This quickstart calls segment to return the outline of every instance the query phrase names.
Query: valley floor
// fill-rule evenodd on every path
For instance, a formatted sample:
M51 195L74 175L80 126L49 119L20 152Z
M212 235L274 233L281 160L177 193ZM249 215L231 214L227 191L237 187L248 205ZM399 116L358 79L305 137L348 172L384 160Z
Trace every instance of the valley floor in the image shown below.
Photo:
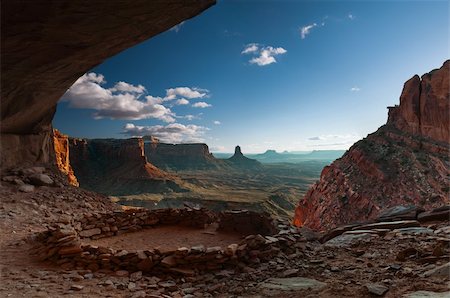
M197 276L143 276L138 273L130 275L126 272L91 272L87 270L63 270L48 263L40 262L30 255L33 235L52 222L69 221L74 214L115 210L118 206L101 196L72 187L39 187L34 193L18 193L15 186L4 183L0 188L1 270L0 297L203 297L370 297L385 291L384 297L449 297L449 292L437 294L449 290L449 257L450 227L448 222L428 223L426 233L412 233L389 232L383 236L344 238L322 244L317 241L317 235L306 229L300 229L304 240L296 242L291 254L280 253L267 263L239 264L234 268L230 268ZM416 296L410 294L417 291L432 291L434 296ZM173 237L168 230L164 237Z

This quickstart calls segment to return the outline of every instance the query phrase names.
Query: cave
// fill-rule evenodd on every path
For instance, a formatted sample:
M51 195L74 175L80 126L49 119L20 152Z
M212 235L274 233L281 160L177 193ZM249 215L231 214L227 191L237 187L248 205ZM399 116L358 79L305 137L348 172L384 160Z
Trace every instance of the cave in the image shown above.
M53 165L55 160L51 135L53 118L58 100L79 77L108 58L128 48L167 30L185 20L193 17L215 4L215 0L179 0L159 1L141 0L133 1L133 6L127 1L91 1L80 3L67 0L57 1L42 0L34 1L22 1L6 0L1 2L1 51L2 55L1 72L1 124L0 165L2 169L26 165Z

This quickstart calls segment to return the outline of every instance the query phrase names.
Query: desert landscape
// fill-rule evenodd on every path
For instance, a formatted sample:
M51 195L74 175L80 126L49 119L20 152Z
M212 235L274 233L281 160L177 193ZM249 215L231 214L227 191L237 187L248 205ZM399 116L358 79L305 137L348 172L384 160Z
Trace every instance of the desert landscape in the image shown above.
M424 58L422 44L429 40L443 40L440 22L449 22L441 3L354 3L258 2L258 8L244 2L217 3L213 0L165 2L138 0L131 4L121 1L91 1L81 4L71 1L6 1L1 2L0 261L0 297L149 297L156 298L235 297L371 297L438 298L449 297L450 265L450 61L447 53L436 52ZM376 43L372 52L360 51L352 38L372 47L372 40L358 30L363 29L373 33L388 26L395 34L384 33ZM411 26L389 27L392 22L431 29L419 43L410 41ZM401 63L390 42L407 43L411 53ZM336 35L351 39L333 44L335 52L321 52ZM355 73L340 47L356 61L363 57ZM122 77L140 79L147 85L126 83ZM386 102L388 110L380 117L379 106ZM261 18L271 26L261 32ZM344 83L350 86L342 95L339 88ZM383 16L383 21L368 17L373 14ZM199 40L212 42L199 48ZM163 95L155 95L158 88L164 88ZM420 74L404 76L412 69ZM336 28L349 34L337 35Z

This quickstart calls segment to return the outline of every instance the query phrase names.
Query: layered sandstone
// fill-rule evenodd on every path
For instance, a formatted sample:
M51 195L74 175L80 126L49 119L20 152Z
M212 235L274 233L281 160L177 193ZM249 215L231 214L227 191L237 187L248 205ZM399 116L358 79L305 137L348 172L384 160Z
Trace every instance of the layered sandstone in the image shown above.
M159 168L170 170L199 170L218 169L226 165L223 161L217 159L210 153L207 145L203 143L179 144L172 144L160 143L155 141L145 142L145 153L149 161L150 162Z
M56 160L56 164L59 170L67 177L69 184L75 186L79 186L79 184L71 166L69 155L70 157L69 146L69 140L68 136L61 133L55 128L53 131L53 141L55 153Z
M416 75L405 83L400 99L400 105L389 109L388 125L392 125L401 130L415 135L419 135L441 142L449 143L450 139L450 125L449 118L450 104L449 99L450 95L449 79L450 61L448 59L440 69L434 70L420 77Z
M175 181L175 177L159 169L147 161L144 151L144 143L141 138L121 139L76 139L74 138L69 140L70 148L70 162L79 181L81 187L102 193L112 195L129 195L145 193L157 193L169 191L184 191Z
M419 77L415 76L405 84L398 107L390 108L388 122L376 132L356 143L339 159L323 169L320 180L310 188L297 207L294 222L298 226L306 226L316 229L326 229L342 224L375 218L381 212L387 208L398 205L416 205L428 209L449 204L449 190L448 179L450 175L449 160L449 70L450 62L446 61L441 68Z
M75 1L64 0L56 1L45 0L37 1L24 1L6 0L1 2L1 125L1 168L8 168L21 164L54 163L54 155L51 134L51 124L58 100L73 83L86 72L106 59L153 36L165 31L183 21L195 16L215 3L215 0L187 0L157 1L139 0L133 1L132 5L127 1L88 1L82 3Z

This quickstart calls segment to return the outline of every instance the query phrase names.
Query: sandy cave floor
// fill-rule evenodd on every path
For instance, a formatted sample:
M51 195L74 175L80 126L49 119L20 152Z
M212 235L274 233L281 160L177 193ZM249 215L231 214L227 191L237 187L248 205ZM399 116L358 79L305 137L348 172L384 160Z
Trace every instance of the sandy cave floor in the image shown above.
M144 250L157 248L164 251L176 249L180 247L189 247L201 245L208 247L218 246L225 247L234 243L239 243L242 239L242 235L234 233L218 232L213 228L203 229L179 226L160 226L153 228L148 228L143 230L95 240L86 239L82 241L84 245L91 245L112 248L117 250L122 249L130 251L137 250Z

